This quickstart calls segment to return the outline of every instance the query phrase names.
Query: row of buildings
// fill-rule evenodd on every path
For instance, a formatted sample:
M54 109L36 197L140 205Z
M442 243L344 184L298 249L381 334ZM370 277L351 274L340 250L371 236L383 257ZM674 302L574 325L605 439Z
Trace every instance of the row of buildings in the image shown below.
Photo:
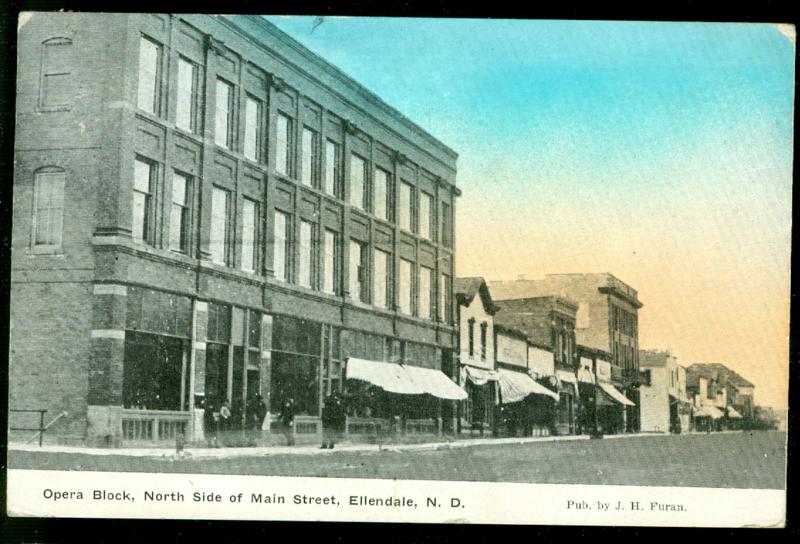
M533 281L486 282L479 278L455 278L456 153L329 63L260 17L148 14L24 13L19 26L11 280L10 424L46 409L47 439L94 445L119 445L202 439L204 409L230 402L236 424L245 427L257 397L267 404L266 437L287 399L294 400L298 434L317 439L324 398L334 390L347 393L349 435L458 433L527 434L640 431L650 424L643 394L655 373L640 369L637 292L611 274L564 274ZM697 380L698 397L722 390L725 404L742 392L742 384L718 373ZM697 408L712 405L703 397Z

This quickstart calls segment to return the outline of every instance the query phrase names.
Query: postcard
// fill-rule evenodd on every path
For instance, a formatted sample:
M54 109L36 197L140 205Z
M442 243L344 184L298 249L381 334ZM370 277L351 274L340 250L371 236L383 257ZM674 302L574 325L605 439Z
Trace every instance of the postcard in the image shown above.
M717 527L783 527L786 519L786 489L795 27L781 24L244 15L26 12L19 17L10 309L8 515L23 517L307 520L496 524Z

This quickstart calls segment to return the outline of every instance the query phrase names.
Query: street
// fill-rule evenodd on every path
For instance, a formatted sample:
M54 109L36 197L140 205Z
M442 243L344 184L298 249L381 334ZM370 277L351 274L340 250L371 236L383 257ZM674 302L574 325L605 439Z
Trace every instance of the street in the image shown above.
M10 450L8 454L9 469L28 469L270 475L291 476L543 483L564 484L627 485L783 489L785 485L786 432L754 432L661 436L641 436L556 442L487 445L412 451L405 451L399 448L368 452L332 451L325 455L302 455L280 454L209 458L183 459L156 456L152 457Z

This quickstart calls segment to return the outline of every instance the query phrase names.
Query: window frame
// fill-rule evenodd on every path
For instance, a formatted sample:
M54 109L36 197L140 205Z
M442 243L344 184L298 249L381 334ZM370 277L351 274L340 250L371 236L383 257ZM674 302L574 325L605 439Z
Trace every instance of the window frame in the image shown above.
M169 226L170 230L169 249L179 253L188 254L190 245L190 229L193 191L194 187L193 181L193 177L178 170L173 170L172 184L172 188L170 200L170 209ZM181 214L180 223L181 231L179 245L177 248L173 246L173 213L175 213L175 206L181 206ZM182 205L175 202L175 195L174 186L176 177L181 177L184 181L184 202Z
M340 275L341 276L338 265L340 261L339 251L339 232L325 228L322 241L323 247L322 277L321 290L326 293L332 295L337 295L339 291L338 287ZM329 272L331 281L331 290L327 289L327 282ZM330 256L331 263L327 262Z
M401 314L408 316L415 316L414 291L414 282L414 265L413 261L401 257L400 262L400 271L398 275L398 287L399 291L398 300L398 307ZM408 270L408 285L407 289L403 286L404 274L404 270ZM408 306L407 311L403 307L403 298L406 294L408 297ZM405 268L406 264L409 267Z
M235 145L235 101L236 89L234 84L226 79L218 76L215 83L214 135L214 142L217 146L230 151L234 151ZM224 144L220 140L220 105L223 101L220 100L220 95L219 91L222 85L228 89L225 120L226 120Z
M55 103L53 104L47 102L46 82L48 76L71 76L73 72L71 65L58 70L50 68L47 63L47 57L48 47L57 46L69 46L70 49L68 55L73 55L72 51L73 39L63 36L59 36L46 39L42 42L38 105L39 111L69 111L71 105L68 101L62 104Z
M309 289L316 289L316 268L315 264L316 258L316 235L317 225L312 221L301 218L299 223L298 252L297 285ZM307 247L304 243L304 227L308 226L308 242ZM304 258L307 258L307 263L304 267ZM307 277L303 276L307 273Z
M34 173L31 218L31 230L30 249L32 253L57 253L61 251L63 246L63 232L66 185L66 174L65 170L59 167L51 166L47 166L37 169ZM60 197L61 203L58 232L58 244L51 243L41 244L37 243L37 229L40 223L39 205L40 193L39 187L41 179L46 176L58 176L60 184ZM48 226L51 230L53 225L48 220ZM56 208L51 207L46 209L49 212ZM52 202L52 193L49 200Z
M184 56L179 55L177 65L176 95L175 118L175 124L177 128L192 134L197 134L199 131L199 98L200 68L197 63ZM188 93L188 100L189 112L188 110L189 123L189 127L183 126L179 121L180 117L181 105L185 102L181 100L185 88L181 84L181 66L188 66L191 70L191 83Z
M341 193L343 166L342 144L327 137L325 144L325 171L322 177L322 188L323 192L336 198L342 198ZM328 155L329 148L333 150L332 161ZM332 185L329 192L328 182L329 184L328 176L330 172L330 181Z
M291 259L291 246L292 230L291 226L292 220L291 214L279 209L275 209L273 215L272 233L273 255L272 263L273 277L278 281L286 283L290 283L292 274ZM283 263L283 268L281 276L277 275L276 257L277 255L276 248L282 245ZM283 218L283 232L278 236L277 220L278 216Z
M368 161L360 155L351 151L350 156L349 185L348 204L357 209L366 212L368 211ZM355 166L360 160L361 166L360 170L361 172L360 204L353 201L355 192L353 190L354 180L355 182L354 173L357 170Z
M264 107L263 101L248 93L245 96L244 135L244 139L242 148L242 152L246 160L258 163L263 162L263 147L262 143L263 137L263 123L262 119ZM248 133L251 118L248 107L251 103L255 104L254 123L254 133L252 136L253 155L250 155L248 150L251 139Z
M293 155L294 143L293 132L295 119L279 109L276 114L275 123L275 164L274 169L278 174L289 178L293 177ZM286 120L285 140L285 146L284 153L281 153L281 143L284 142L281 138L281 132L279 129L279 122L282 118ZM285 168L283 170L278 167L283 163ZM282 156L284 157L283 161L278 158Z
M432 295L433 287L434 270L432 268L422 265L418 265L418 288L417 292L418 296L417 314L421 319L432 320L433 318L433 299ZM427 290L423 290L423 275L427 275ZM427 304L423 304L424 300L422 294L426 291ZM425 306L425 313L423 316L423 309Z
M212 186L211 220L209 224L209 249L212 256L212 262L217 265L231 267L231 246L230 242L231 234L231 225L232 191L226 188L215 185ZM214 259L212 235L215 223L214 194L225 194L225 209L223 215L223 220L222 255L223 261L219 261Z
M150 159L140 155L136 155L134 162L134 177L132 187L132 213L135 212L134 200L136 193L145 194L145 207L144 214L142 218L142 235L139 239L135 233L135 217L132 215L131 236L134 241L140 243L152 246L155 246L155 217L157 205L156 200L156 188L158 177L158 163ZM136 163L140 163L149 167L149 183L148 192L144 193L136 188Z
M373 255L373 278L372 301L373 305L379 308L388 310L391 306L392 266L393 260L390 252L378 248L374 248ZM382 280L383 284L383 304L378 304L378 293L380 292L378 282L379 275L378 270L379 255L383 260L384 267Z
M318 131L304 124L301 130L301 150L300 173L299 177L302 185L318 189L319 183L318 167L319 161L319 135ZM307 147L306 134L309 134L311 139ZM305 163L308 158L308 165Z
M156 117L160 117L163 106L163 87L162 83L163 73L162 65L164 56L164 44L153 38L148 35L141 33L139 43L139 62L137 70L137 97L136 104L137 108ZM150 42L156 49L155 73L153 75L153 99L152 110L142 107L141 97L142 93L142 55L143 49L141 44L145 41Z
M249 273L254 273L258 270L260 239L260 202L256 199L244 196L242 206L242 227L240 257L240 269ZM252 230L252 239L249 245L251 250L252 268L245 267L245 236L246 218L245 207L249 204L253 205Z

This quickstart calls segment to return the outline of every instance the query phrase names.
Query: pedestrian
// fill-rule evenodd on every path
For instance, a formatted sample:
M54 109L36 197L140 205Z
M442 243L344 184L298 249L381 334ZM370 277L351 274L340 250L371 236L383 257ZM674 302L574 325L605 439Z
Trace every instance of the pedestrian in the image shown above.
M218 447L217 436L217 415L214 411L214 405L212 401L204 401L204 431L207 447L211 448Z
M228 440L227 440L229 428L231 423L231 412L229 403L227 400L223 402L219 412L219 433L221 437L223 445L228 445Z
M323 432L323 443L320 449L333 449L336 442L340 440L344 432L346 423L346 413L343 401L337 391L333 391L326 399L323 408L322 418Z
M283 405L280 417L283 432L288 446L293 446L295 443L294 429L295 417L295 407L293 398L288 398Z

